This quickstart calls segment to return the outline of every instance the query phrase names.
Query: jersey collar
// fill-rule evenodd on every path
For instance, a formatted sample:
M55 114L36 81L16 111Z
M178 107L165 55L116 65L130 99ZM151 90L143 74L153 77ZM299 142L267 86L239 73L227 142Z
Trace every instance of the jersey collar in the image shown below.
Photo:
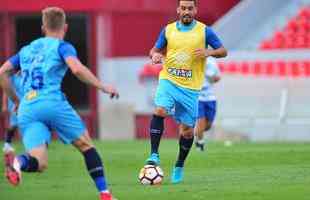
M177 21L176 25L178 30L182 32L187 32L192 30L196 24L198 22L195 20L193 20L191 24L187 25L182 24L180 21Z

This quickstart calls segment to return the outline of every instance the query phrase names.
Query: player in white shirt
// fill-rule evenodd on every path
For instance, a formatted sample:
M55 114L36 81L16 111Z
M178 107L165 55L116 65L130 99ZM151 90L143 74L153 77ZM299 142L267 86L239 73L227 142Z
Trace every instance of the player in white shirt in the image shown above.
M207 62L207 64L205 74L205 81L202 89L201 90L199 98L199 107L198 118L196 122L195 129L195 133L196 139L195 144L197 149L201 151L204 151L205 140L204 139L204 132L209 130L211 127L216 115L216 107L217 105L216 98L213 86L216 83L220 81L220 71L217 63L216 62L215 58L211 57L208 57Z

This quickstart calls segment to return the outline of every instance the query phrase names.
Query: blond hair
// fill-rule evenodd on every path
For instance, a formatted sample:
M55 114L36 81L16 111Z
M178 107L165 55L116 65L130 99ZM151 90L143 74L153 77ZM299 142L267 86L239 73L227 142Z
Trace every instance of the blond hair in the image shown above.
M58 31L62 29L66 23L66 17L65 13L63 9L58 7L48 7L42 10L42 23L45 28L51 31Z

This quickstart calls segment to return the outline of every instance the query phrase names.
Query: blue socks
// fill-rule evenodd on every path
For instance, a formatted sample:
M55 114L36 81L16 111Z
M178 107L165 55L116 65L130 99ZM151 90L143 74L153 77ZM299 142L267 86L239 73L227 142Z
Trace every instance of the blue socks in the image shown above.
M22 171L27 172L37 172L39 167L39 165L38 160L34 157L33 157L28 154L25 154L17 156L17 158L20 164L21 168Z
M107 191L108 189L106 181L104 175L103 167L101 159L98 153L95 148L91 148L83 153L85 161L88 171L94 182L96 186L98 191L101 192Z

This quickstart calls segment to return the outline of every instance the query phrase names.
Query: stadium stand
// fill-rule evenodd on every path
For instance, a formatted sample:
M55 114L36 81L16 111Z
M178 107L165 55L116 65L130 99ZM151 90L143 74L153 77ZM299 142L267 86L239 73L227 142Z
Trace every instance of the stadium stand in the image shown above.
M282 30L278 31L275 32L271 38L263 41L260 46L260 49L264 50L277 49L282 49L305 48L310 48L310 7L307 6L300 9L297 15L290 19Z

